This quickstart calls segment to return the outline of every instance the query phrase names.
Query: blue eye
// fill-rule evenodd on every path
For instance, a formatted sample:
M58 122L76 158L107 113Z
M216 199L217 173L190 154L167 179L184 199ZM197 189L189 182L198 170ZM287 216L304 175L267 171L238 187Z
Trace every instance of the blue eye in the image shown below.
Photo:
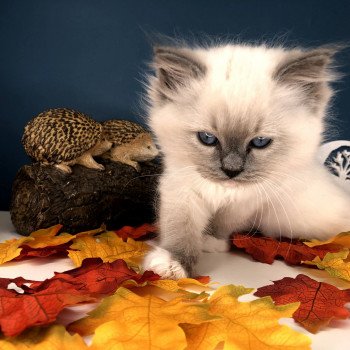
M256 137L250 141L250 146L255 148L259 148L261 149L267 147L272 141L272 139L271 138L263 137Z
M212 134L205 132L198 132L198 137L201 142L205 145L210 146L215 146L218 142L218 140L216 136Z

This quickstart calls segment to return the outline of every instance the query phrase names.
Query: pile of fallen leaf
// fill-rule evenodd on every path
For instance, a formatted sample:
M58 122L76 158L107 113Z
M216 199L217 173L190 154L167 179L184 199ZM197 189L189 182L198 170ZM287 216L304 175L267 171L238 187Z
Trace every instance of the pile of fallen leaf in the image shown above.
M48 229L36 231L29 236L0 243L0 263L33 258L68 257L74 262L75 269L55 274L52 278L41 281L34 281L19 277L12 279L0 278L0 326L3 334L0 338L0 349L8 350L23 349L104 349L190 349L215 349L219 347L226 349L310 349L310 337L279 323L281 318L292 318L310 332L315 332L329 324L332 319L347 319L350 313L344 305L350 301L350 288L343 290L301 274L294 278L286 277L267 286L258 288L252 301L240 301L239 297L252 293L253 289L231 285L223 286L213 291L209 284L209 277L200 277L196 279L163 280L151 271L143 271L140 267L141 259L149 248L146 242L138 240L155 234L155 228L148 224L137 228L127 227L117 231L106 231L104 227L74 235L59 233L61 226L57 225ZM325 270L334 277L350 282L350 233L343 233L325 242L277 241L271 238L234 234L232 238L233 246L244 250L260 262L271 263L278 257L290 264L310 266ZM59 324L59 315L65 309L72 310L82 304L91 304L94 308L87 316L67 325ZM92 343L88 346L85 341L89 335Z

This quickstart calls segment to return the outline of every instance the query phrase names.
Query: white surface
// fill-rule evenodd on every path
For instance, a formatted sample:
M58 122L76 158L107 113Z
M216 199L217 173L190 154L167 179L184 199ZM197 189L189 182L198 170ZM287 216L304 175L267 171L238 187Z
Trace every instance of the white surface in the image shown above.
M217 286L227 284L243 285L247 287L255 288L270 284L271 281L280 279L284 277L294 277L300 273L306 274L319 281L324 281L342 288L350 288L350 283L329 277L326 272L303 267L289 266L280 261L276 261L271 265L264 264L254 261L247 255L243 253L204 253L199 263L197 272L202 275L210 275L212 282L220 282ZM33 259L25 261L12 263L10 262L0 266L0 277L6 277L13 278L19 276L30 279L41 280L51 277L55 271L60 272L70 269L74 267L69 259ZM300 327L291 320L283 320L282 322L289 325L299 331L309 335L312 340L312 349L319 350L350 350L350 319L331 322L331 326L314 335ZM9 212L0 212L0 242L10 238L17 238L21 236L16 234L10 222ZM59 316L59 321L66 324L76 319L84 316L91 308L91 306L78 306L65 311ZM244 301L250 298L244 297ZM346 305L350 308L350 304Z

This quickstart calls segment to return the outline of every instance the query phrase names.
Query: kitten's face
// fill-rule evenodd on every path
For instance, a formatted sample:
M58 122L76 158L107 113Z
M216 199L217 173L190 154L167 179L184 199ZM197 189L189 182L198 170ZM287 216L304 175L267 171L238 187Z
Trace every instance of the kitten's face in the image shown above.
M177 62L177 56L173 52L165 67L165 75L153 81L153 92L150 124L155 133L165 157L181 166L193 167L203 178L228 184L256 182L265 179L273 181L292 174L299 166L303 166L312 160L320 140L323 129L322 115L330 94L329 87L318 82L314 87L310 80L301 87L293 80L302 73L307 75L310 61L295 68L287 59L288 55L282 50L261 48L233 47L227 47L185 53L181 52L181 62ZM177 66L175 81L170 74L175 72L169 69L169 64L179 64L184 70L181 75ZM155 104L156 83L163 80L163 86ZM313 69L315 62L311 61Z

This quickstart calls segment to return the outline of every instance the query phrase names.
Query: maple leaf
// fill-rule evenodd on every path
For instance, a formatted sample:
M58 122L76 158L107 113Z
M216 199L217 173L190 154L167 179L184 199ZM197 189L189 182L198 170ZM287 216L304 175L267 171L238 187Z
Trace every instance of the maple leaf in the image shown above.
M31 248L42 248L50 246L54 246L66 243L71 240L74 236L67 233L59 236L56 236L63 226L59 224L45 229L41 229L31 233L29 237L33 239L29 240L31 241L24 243Z
M311 248L306 246L300 241L278 241L275 239L270 237L254 236L248 236L243 234L235 233L232 240L233 245L238 248L242 248L256 260L263 263L272 264L276 257L282 257L288 264L297 265L306 260L311 260L318 256L322 258L329 252L339 251L339 249L328 246Z
M41 327L35 327L16 337L7 338L3 337L0 338L0 350L26 350L30 349L35 350L43 350L41 349L50 350L88 350L87 346L84 342L80 335L77 334L71 335L67 332L64 326L59 325L55 325L47 328Z
M81 267L60 273L55 273L55 276L42 282L35 282L30 285L30 288L35 290L41 287L45 284L50 284L55 280L66 282L72 284L72 287L81 293L96 296L102 296L111 294L115 292L119 286L126 282L131 280L138 284L143 284L147 282L157 281L160 277L160 276L150 271L146 271L142 274L137 273L128 267L124 260L119 259L111 263L104 263L98 258L94 259L85 259Z
M219 288L209 299L209 309L210 313L221 317L221 319L199 325L187 324L183 324L182 327L186 333L188 345L187 349L192 350L202 350L215 349L220 343L224 342L224 349L257 349L261 350L280 349L309 349L310 339L306 336L295 331L288 327L278 323L280 318L286 317L290 317L300 304L296 303L282 306L275 306L270 297L263 298L249 302L239 302L238 298L253 291L242 286L227 285Z
M304 244L310 247L320 246L325 245L334 245L342 247L349 248L350 250L350 232L343 232L327 240L322 241L314 239L309 242L304 242Z
M125 242L112 231L108 231L97 236L86 235L75 238L73 243L70 247L68 255L76 266L81 266L83 260L87 258L100 258L105 262L111 262L118 259L122 259L127 262L134 263L147 252L148 248L147 243L135 241L130 238Z
M309 331L313 333L317 332L319 328L325 326L334 318L345 319L349 317L350 313L343 305L350 301L350 289L345 290L341 290L336 287L326 283L316 281L305 275L300 274L295 278L286 277L277 281L273 281L273 285L266 286L259 288L254 295L261 297L270 295L277 305L281 305L293 302L301 302L300 307L293 313L293 318Z
M123 349L138 350L146 347L149 349L183 349L186 345L186 340L184 332L179 326L180 323L189 323L196 324L212 320L217 318L208 314L208 305L200 302L182 298L176 298L169 301L165 301L152 295L148 295L141 297L133 293L129 290L122 287L113 295L104 299L98 308L89 313L89 316L75 322L68 326L68 330L84 335L92 334L95 329L95 334L92 340L92 349Z
M321 259L318 257L311 261L304 261L303 264L313 265L317 266L319 269L326 270L331 276L343 279L350 282L350 261L348 261L349 249L345 249L337 253L327 253L323 259Z
M163 289L167 291L174 292L176 292L185 287L192 286L190 285L195 286L206 287L209 282L209 280L203 276L198 279L188 278L183 278L176 280L161 279L153 281L150 281L149 284Z
M149 234L155 234L157 231L156 227L153 225L148 224L144 224L136 228L129 226L125 226L118 230L114 231L117 235L125 241L129 238L131 238L135 240L142 237L147 236L149 236Z
M63 273L55 273L54 277L41 281L32 281L19 277L14 279L0 278L0 325L4 333L8 336L13 336L18 334L27 328L36 325L45 325L54 321L63 308L84 302L96 301L96 297L113 294L117 288L124 283L131 280L138 284L145 284L146 281L154 281L160 278L159 276L150 271L139 274L129 268L123 260L118 260L111 263L104 263L99 259L87 259L80 268L70 270ZM10 283L14 283L18 287L23 289L23 294L11 289L7 289Z
M2 243L0 243L0 264L10 261L19 256L21 252L22 248L20 248L21 245L26 242L30 241L32 239L29 237L22 237L24 238L16 239L11 239L6 241Z
M60 256L64 257L68 255L68 250L71 243L67 242L69 243L61 244L56 246L52 246L41 248L32 248L26 245L24 245L20 248L22 249L19 255L14 260L18 261L30 258L45 258L51 256L59 257Z
M0 326L3 333L7 336L14 336L19 334L28 327L47 324L53 322L62 309L68 306L77 304L83 302L90 302L96 300L88 295L83 295L73 288L72 284L58 280L52 281L52 283L43 283L34 290L24 286L25 280L21 279L18 287L23 287L24 293L19 293L12 289L7 289L3 282L0 291ZM11 281L15 283L16 279Z

